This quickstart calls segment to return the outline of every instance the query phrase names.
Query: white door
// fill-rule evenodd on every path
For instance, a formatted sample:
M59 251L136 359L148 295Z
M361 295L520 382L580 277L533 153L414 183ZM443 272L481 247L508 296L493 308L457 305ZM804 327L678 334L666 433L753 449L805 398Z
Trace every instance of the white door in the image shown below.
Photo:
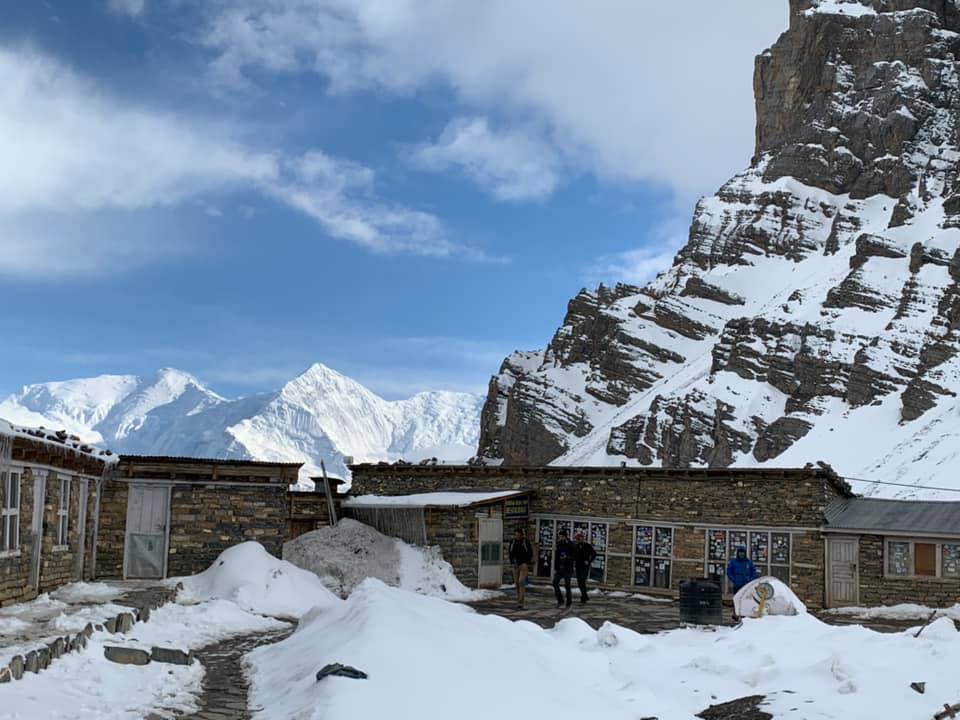
M33 538L31 564L31 584L35 589L39 589L40 583L41 559L43 535L43 526L45 502L45 496L46 474L33 470L34 483L32 527Z
M831 537L827 541L827 602L829 607L854 606L859 603L858 580L858 556L859 546L858 539L854 537Z
M499 587L503 581L502 551L503 541L503 524L501 518L482 518L478 520L479 550L479 587Z
M169 488L150 484L131 484L129 488L127 518L125 552L125 577L134 578L165 578L167 549L167 528Z

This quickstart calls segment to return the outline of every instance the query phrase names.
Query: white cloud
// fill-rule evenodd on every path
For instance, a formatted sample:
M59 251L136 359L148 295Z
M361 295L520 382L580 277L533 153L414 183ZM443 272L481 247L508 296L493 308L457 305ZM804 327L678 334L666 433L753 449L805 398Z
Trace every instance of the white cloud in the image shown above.
M254 189L314 218L329 234L379 252L405 252L434 256L483 259L480 253L447 240L441 222L433 215L380 200L373 189L373 170L313 150L295 158L275 150L259 148L245 140L242 129L201 119L162 113L122 102L44 54L0 49L0 156L0 244L0 274L86 274L128 265L156 250L149 241L103 239L88 227L82 236L76 229L77 220L99 211L132 211L196 200L238 189ZM43 231L25 229L37 216L43 216ZM75 262L64 258L73 252L79 255Z
M677 217L662 222L654 227L647 235L641 247L598 258L596 262L587 269L586 275L590 282L620 282L637 285L644 285L653 279L657 274L670 268L676 254L686 242L688 223L685 219Z
M578 167L616 181L649 181L666 185L686 198L715 189L724 179L748 162L752 148L753 107L751 77L754 57L787 26L786 0L689 0L685 3L608 0L588 4L575 0L492 0L460 3L437 0L222 0L204 32L203 41L217 53L213 71L221 81L241 85L249 68L264 68L273 72L314 71L329 78L333 93L372 86L399 93L410 93L439 81L454 90L463 106L542 127Z
M108 0L108 8L115 13L132 17L138 17L144 12L145 6L145 0Z
M505 201L538 200L549 196L560 182L561 160L554 149L531 133L517 130L497 131L491 129L486 117L456 118L448 124L436 141L422 144L410 153L409 159L416 167L431 171L458 170L498 200Z

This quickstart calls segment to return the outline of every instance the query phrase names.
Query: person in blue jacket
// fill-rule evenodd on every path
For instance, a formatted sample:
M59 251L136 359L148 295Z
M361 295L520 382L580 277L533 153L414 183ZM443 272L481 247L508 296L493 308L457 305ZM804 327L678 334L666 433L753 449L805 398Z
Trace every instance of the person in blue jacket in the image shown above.
M751 559L747 555L746 548L742 546L737 548L735 557L729 561L726 572L729 581L732 587L732 594L736 594L739 590L753 580L757 578L759 574L756 567Z

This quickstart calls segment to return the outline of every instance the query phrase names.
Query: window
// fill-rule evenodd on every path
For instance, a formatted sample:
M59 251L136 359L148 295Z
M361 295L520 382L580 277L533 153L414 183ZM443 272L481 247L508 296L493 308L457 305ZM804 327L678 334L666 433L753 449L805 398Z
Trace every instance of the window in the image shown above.
M726 593L731 591L726 576L727 563L734 557L739 548L744 548L761 576L773 576L788 584L790 583L791 549L791 536L789 532L781 532L761 530L717 529L708 529L706 536L707 548L705 576L720 583Z
M608 524L604 522L596 522L575 518L552 519L540 518L537 522L537 540L539 548L536 574L540 577L552 577L554 552L557 540L561 531L565 530L572 541L579 532L594 546L597 555L590 568L589 579L602 584L606 578L606 556L608 532Z
M633 565L634 569L634 585L654 588L667 589L671 587L672 556L673 544L673 528L653 526L635 526L634 531Z
M70 483L69 478L60 478L60 488L58 510L57 545L63 547L68 545L69 506L70 492Z
M921 540L898 540L886 541L886 576L894 578L937 578L960 579L960 542L936 542Z
M0 527L0 552L15 552L19 550L20 500L20 484L21 476L19 472L1 472L0 477Z

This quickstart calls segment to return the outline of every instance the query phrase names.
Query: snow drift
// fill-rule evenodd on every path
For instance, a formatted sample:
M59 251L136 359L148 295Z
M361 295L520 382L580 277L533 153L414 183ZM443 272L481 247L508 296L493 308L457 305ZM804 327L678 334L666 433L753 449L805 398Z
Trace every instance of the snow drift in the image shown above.
M313 574L272 556L257 542L245 542L226 549L208 569L196 575L179 579L184 586L178 598L180 602L199 602L218 598L231 601L245 610L264 615L287 618L299 618L316 606L328 607L339 602L338 598Z
M484 598L488 593L468 589L456 577L451 565L443 559L438 548L425 548L412 546L398 539L383 535L374 528L351 519L343 519L334 527L326 527L300 536L284 545L283 559L317 576L328 588L342 597L346 597L367 578L376 578L387 584L413 592L456 600L470 600Z
M943 698L957 698L956 668L960 662L960 636L952 622L942 617L915 639L910 632L884 635L858 626L828 626L808 613L745 621L740 628L684 629L646 636L609 623L596 631L578 619L565 619L552 629L477 613L464 606L405 592L369 579L343 603L306 619L288 640L251 652L252 706L259 708L257 720L390 718L430 720L487 720L507 708L514 717L600 717L617 720L657 717L661 720L690 720L707 706L751 695L766 695L766 710L775 716L848 720L852 718L923 718L942 708ZM369 673L368 681L331 678L316 683L315 672L327 662L343 662ZM915 680L927 683L925 696L908 688Z

